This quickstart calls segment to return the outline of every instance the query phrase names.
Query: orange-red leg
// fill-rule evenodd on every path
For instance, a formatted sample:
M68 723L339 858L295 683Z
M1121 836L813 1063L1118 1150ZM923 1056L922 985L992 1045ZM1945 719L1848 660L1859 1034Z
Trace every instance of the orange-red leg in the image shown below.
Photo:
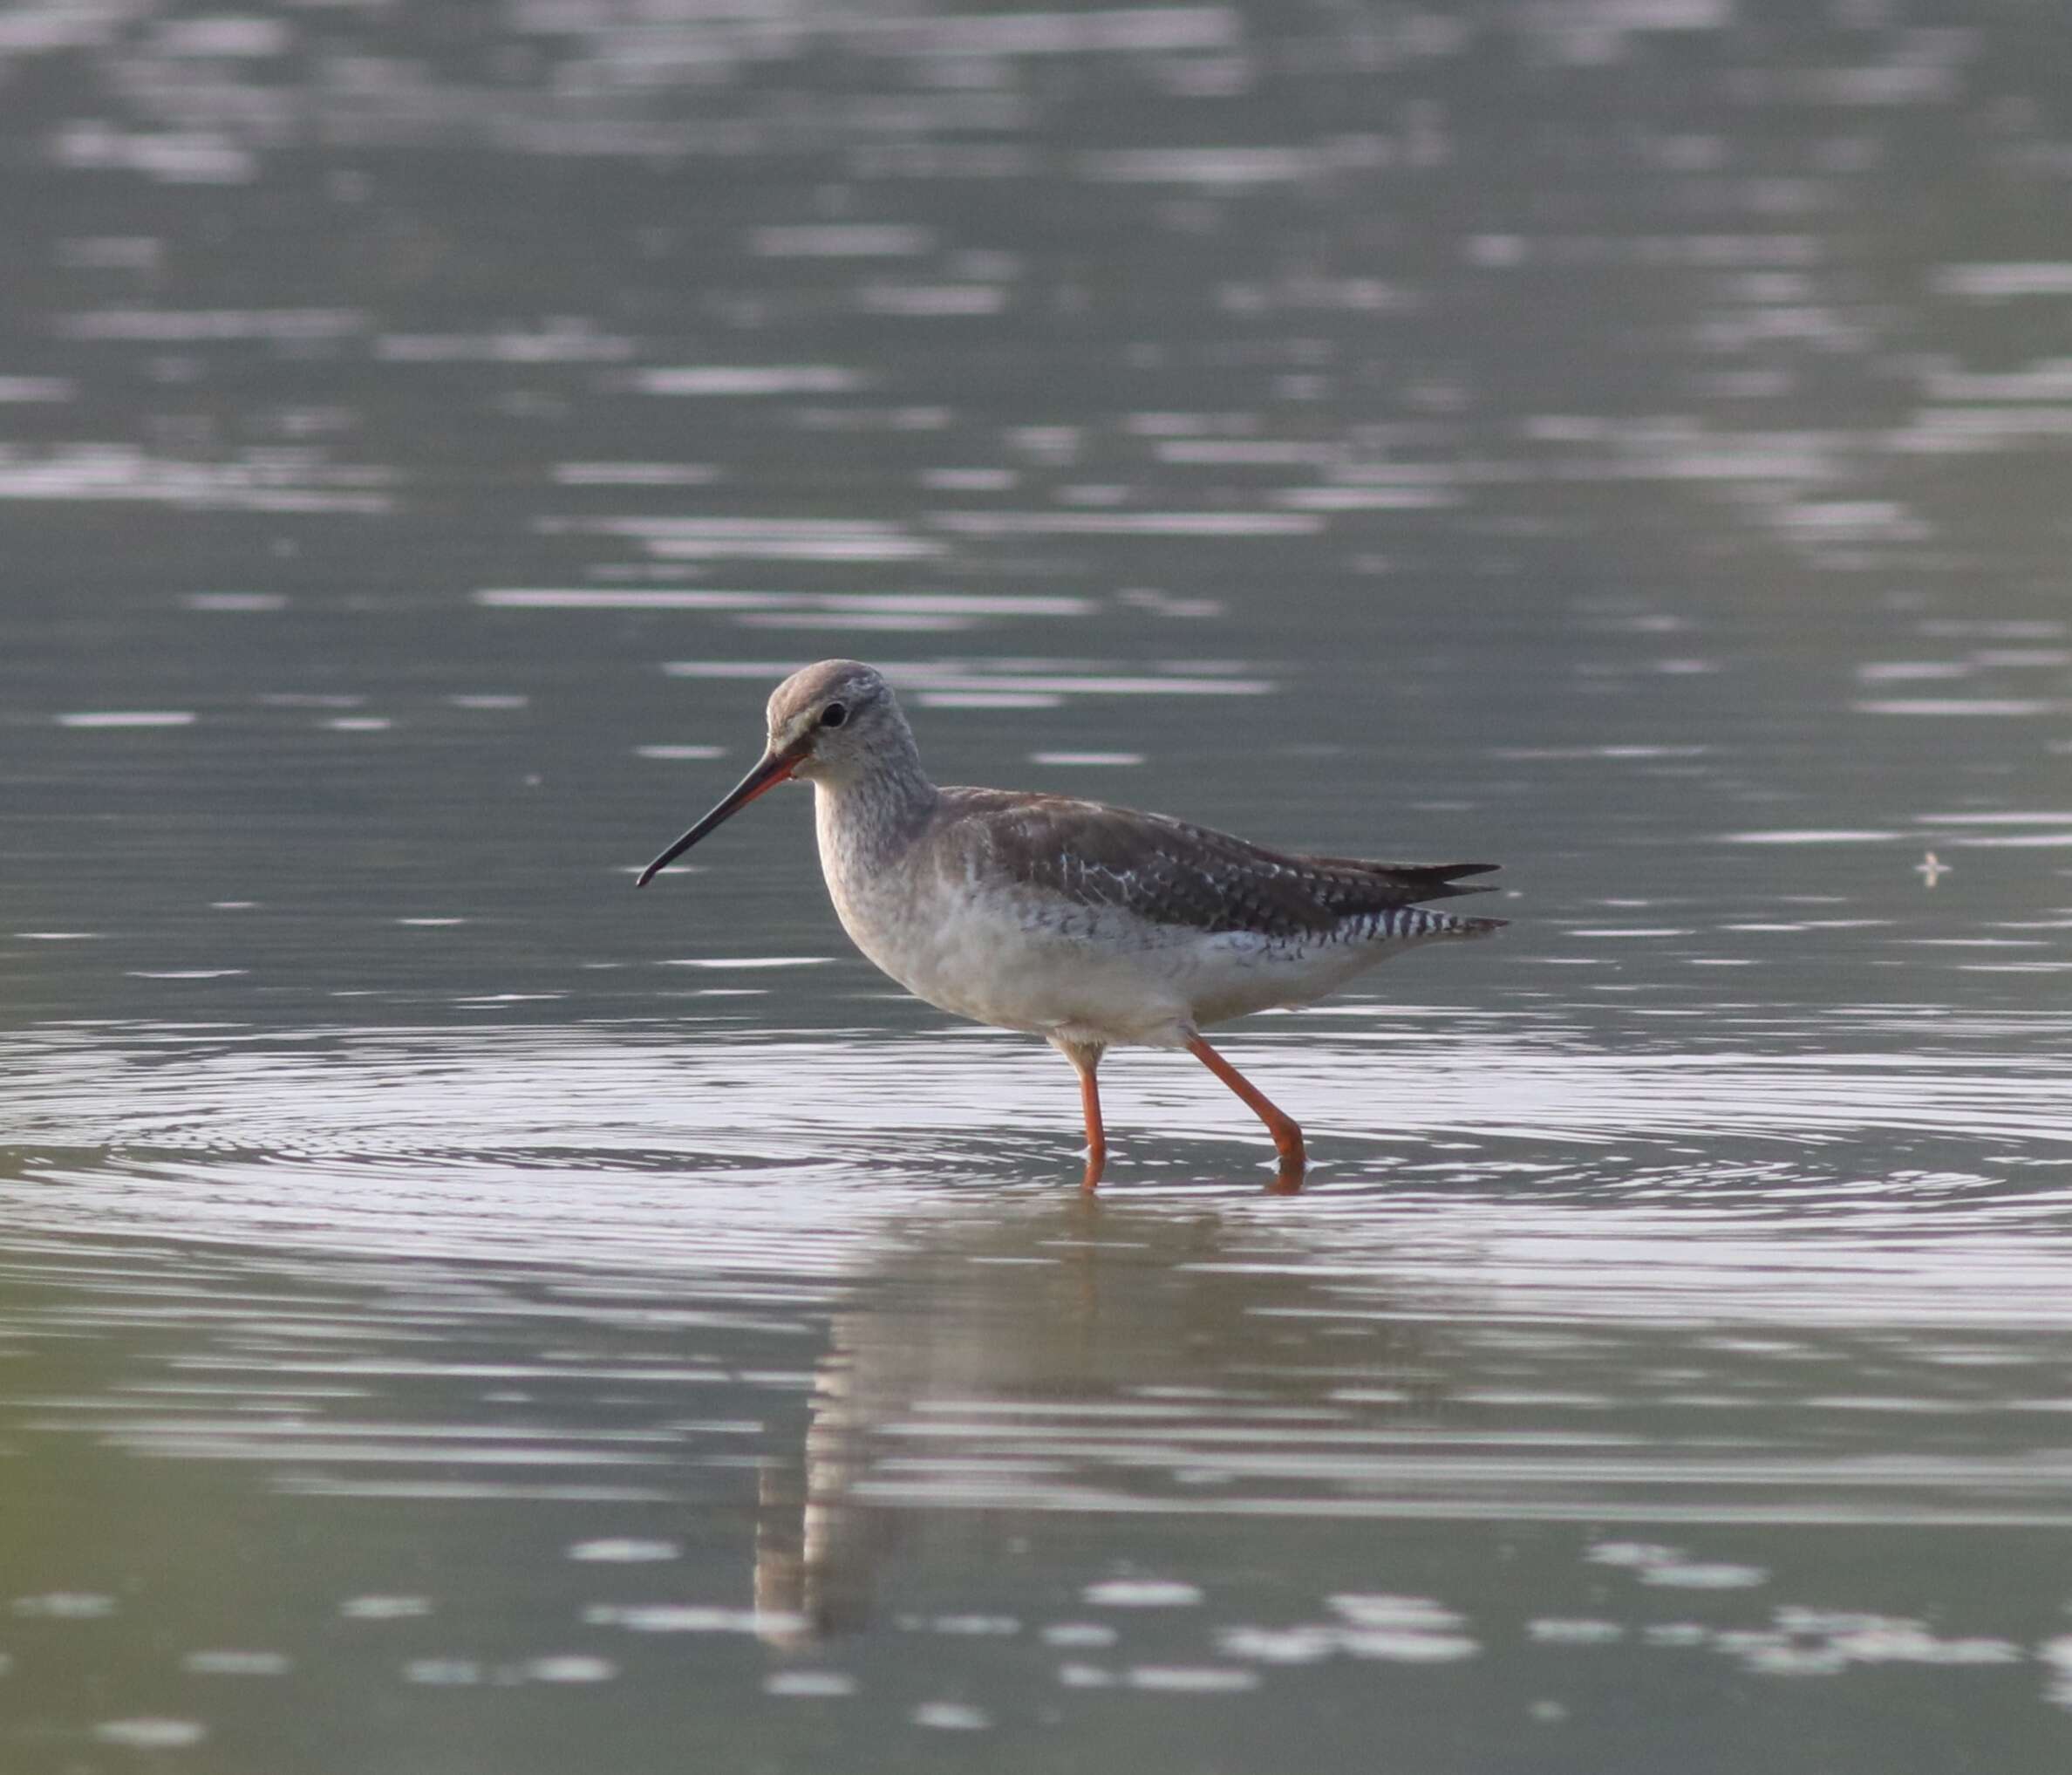
M1281 1164L1274 1188L1285 1192L1298 1188L1306 1161L1303 1137L1300 1128L1197 1034L1188 1041L1188 1050L1239 1097L1263 1122L1273 1139Z
M1059 1048L1073 1063L1079 1076L1084 1120L1088 1144L1082 1188L1090 1191L1097 1186L1105 1167L1107 1150L1096 1078L1096 1068L1103 1050L1101 1047L1057 1042Z

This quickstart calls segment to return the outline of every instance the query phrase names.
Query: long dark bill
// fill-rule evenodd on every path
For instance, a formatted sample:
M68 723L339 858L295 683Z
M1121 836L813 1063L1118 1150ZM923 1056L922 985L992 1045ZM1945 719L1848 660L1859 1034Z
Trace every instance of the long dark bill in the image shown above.
M789 778L802 755L794 750L787 754L766 753L735 788L700 820L644 868L636 881L637 887L644 887L675 859L760 795Z

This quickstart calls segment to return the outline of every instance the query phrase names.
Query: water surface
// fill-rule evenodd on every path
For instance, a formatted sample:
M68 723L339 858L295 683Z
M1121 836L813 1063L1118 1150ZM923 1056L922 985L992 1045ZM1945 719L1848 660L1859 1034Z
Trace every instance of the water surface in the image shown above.
M186 10L126 0L0 24L0 215L15 272L0 319L0 1763L23 1771L919 1767L1537 1771L2055 1769L2072 1737L2072 616L2064 604L2064 30L2046 15L1938 6L1516 5L1466 14L1176 6L1060 12L680 7ZM1229 1050L1310 1132L1308 1189L1277 1198L1258 1124L1183 1056L1117 1054L1103 1068L1114 1155L1099 1201L1078 1196L1076 1093L1053 1054L917 1007L853 956L824 904L801 795L774 796L639 897L630 874L740 774L778 676L838 652L885 666L944 780L1037 785L1155 808L1313 850L1502 861L1501 941L1414 955L1322 1007L1234 1028Z

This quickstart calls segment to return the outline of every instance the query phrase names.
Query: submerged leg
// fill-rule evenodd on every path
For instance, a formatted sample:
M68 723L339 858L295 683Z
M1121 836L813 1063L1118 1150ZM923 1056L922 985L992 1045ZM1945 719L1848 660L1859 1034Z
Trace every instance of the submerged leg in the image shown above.
M1274 1188L1285 1192L1298 1187L1305 1164L1304 1140L1298 1126L1197 1034L1188 1041L1187 1048L1258 1116L1272 1137L1281 1163Z
M1104 1170L1107 1151L1095 1074L1104 1049L1101 1045L1053 1041L1053 1044L1073 1064L1079 1075L1083 1113L1087 1139L1087 1155L1081 1188L1091 1191L1097 1184Z

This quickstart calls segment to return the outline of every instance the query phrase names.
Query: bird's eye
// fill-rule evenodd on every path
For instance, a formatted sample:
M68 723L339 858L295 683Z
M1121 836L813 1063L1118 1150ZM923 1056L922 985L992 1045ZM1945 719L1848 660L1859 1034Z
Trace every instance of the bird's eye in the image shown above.
M832 702L824 708L821 714L820 725L826 728L835 728L842 727L846 720L848 712L844 705L839 702Z

